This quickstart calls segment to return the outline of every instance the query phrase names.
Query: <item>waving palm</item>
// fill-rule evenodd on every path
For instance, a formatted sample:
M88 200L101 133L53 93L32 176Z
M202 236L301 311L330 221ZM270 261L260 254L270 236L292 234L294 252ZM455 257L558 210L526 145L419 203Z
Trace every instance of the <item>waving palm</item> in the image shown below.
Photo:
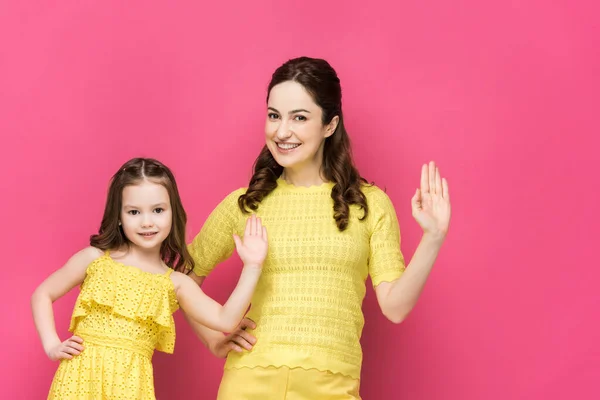
M421 173L421 187L416 192L412 199L412 214L425 233L429 233L437 236L444 237L448 231L451 213L450 200L447 182L445 178L441 178L439 170L433 161L428 164L423 165Z
M233 237L238 254L243 262L245 266L257 266L261 268L267 254L268 248L267 228L263 226L260 218L253 214L252 216L247 219L246 226L243 238L241 238L237 235L233 235Z

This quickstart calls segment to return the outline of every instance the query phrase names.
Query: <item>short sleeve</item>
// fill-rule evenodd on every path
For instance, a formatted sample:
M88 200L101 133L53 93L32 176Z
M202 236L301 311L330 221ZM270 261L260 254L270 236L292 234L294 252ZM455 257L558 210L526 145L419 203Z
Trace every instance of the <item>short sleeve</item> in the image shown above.
M238 189L227 196L211 213L205 222L200 232L196 235L191 244L188 245L188 249L195 263L193 271L197 276L208 276L215 266L231 256L235 248L235 244L232 237L236 230L241 212L238 206L237 201L240 195L244 193L244 189Z
M394 207L387 194L377 187L371 187L366 194L369 208L369 217L371 228L370 242L369 273L374 287L383 282L390 282L399 278L405 270L405 261L400 246L400 232L399 225Z

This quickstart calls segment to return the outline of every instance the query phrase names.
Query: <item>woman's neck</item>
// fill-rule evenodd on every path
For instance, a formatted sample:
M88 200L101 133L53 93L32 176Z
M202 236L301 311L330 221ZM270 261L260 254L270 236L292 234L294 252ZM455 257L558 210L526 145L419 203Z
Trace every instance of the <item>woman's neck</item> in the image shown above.
M314 186L318 186L328 181L321 174L320 168L307 168L305 167L300 169L284 168L281 178L291 185L296 186L309 187Z

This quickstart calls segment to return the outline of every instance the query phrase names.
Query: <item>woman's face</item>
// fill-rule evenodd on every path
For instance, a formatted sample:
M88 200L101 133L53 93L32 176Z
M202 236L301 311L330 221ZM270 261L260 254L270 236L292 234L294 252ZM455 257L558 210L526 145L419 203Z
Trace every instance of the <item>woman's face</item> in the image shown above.
M265 125L265 131L266 145L278 164L285 168L291 168L295 170L315 166L320 169L323 155L323 147L325 139L333 134L337 125L338 117L334 117L328 125L322 125L322 109L316 104L311 96L302 85L294 81L287 81L274 86L270 92L267 107L267 117Z

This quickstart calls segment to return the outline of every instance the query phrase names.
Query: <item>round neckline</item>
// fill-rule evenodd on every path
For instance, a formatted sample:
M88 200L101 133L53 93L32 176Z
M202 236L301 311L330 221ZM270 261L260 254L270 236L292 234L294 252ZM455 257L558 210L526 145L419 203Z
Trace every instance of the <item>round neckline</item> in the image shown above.
M332 182L324 182L320 184L316 185L304 186L297 186L293 184L289 183L280 176L277 180L278 186L284 188L292 190L307 191L313 191L325 189L325 188L330 190L334 185Z

